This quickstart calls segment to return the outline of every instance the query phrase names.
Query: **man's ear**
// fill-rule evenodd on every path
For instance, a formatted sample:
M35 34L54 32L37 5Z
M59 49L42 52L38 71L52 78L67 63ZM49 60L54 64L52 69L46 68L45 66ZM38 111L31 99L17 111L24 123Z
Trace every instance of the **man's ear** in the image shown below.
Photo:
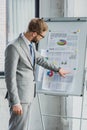
M37 36L37 32L33 32L33 37Z

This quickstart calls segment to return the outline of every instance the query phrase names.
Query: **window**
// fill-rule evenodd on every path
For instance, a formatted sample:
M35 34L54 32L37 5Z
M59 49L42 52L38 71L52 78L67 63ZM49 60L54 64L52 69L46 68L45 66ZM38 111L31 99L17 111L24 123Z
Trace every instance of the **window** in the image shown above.
M7 15L7 23L8 27L7 25L8 29L7 28L8 32L8 41L10 41L17 37L18 37L19 33L26 31L28 24L29 20L31 20L31 18L35 17L35 0L8 0L7 6L7 10L8 14Z
M29 20L31 20L31 18L35 17L35 0L0 0L0 75L5 74L3 73L4 71L4 62L5 52L6 44L10 41L17 37L18 37L19 33L26 31L28 24Z
M0 75L2 75L4 71L4 53L6 46L6 0L0 0Z

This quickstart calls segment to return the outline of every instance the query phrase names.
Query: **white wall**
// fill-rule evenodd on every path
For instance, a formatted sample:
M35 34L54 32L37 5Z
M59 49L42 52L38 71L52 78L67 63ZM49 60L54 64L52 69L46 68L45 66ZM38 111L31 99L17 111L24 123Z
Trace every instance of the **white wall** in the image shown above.
M63 18L64 14L64 0L40 0L40 17L61 17L62 16Z
M87 0L74 0L74 16L79 17L87 17Z
M65 14L64 16L71 17L87 17L87 0L66 0L63 2L65 2L64 6L65 4L64 8L65 7L64 15Z
M74 0L64 0L64 17L74 17Z

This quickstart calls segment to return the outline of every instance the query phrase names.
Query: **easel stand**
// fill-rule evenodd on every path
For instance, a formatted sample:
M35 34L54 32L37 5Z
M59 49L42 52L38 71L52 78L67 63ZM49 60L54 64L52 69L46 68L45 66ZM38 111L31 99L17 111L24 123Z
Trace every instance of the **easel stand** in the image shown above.
M43 114L41 109L40 97L39 96L40 94L44 94L44 93L37 93L38 105L39 105L40 117L41 117L42 130L47 130L45 129L45 124L44 124L44 117L59 117L59 118L64 118L64 119L77 119L80 120L80 127L79 127L79 130L83 130L81 128L82 127L82 122L83 120L87 120L87 118L83 118L82 116L83 116L83 104L84 104L84 95L82 96L82 103L81 103L82 105L81 105L81 116L80 117L71 117L71 116L54 115L54 114ZM67 96L64 96L65 98L67 98ZM54 95L54 96L58 96L58 95ZM47 94L45 94L46 96ZM49 95L50 96L50 95ZM66 100L67 100L67 99ZM66 108L65 108L66 109ZM67 110L66 111L67 111Z

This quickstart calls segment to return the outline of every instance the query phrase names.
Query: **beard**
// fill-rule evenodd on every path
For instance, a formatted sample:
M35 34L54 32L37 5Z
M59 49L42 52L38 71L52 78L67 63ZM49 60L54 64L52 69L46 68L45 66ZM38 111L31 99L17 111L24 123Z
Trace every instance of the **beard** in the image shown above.
M34 37L32 40L32 42L37 43L39 42L37 38L38 37Z

